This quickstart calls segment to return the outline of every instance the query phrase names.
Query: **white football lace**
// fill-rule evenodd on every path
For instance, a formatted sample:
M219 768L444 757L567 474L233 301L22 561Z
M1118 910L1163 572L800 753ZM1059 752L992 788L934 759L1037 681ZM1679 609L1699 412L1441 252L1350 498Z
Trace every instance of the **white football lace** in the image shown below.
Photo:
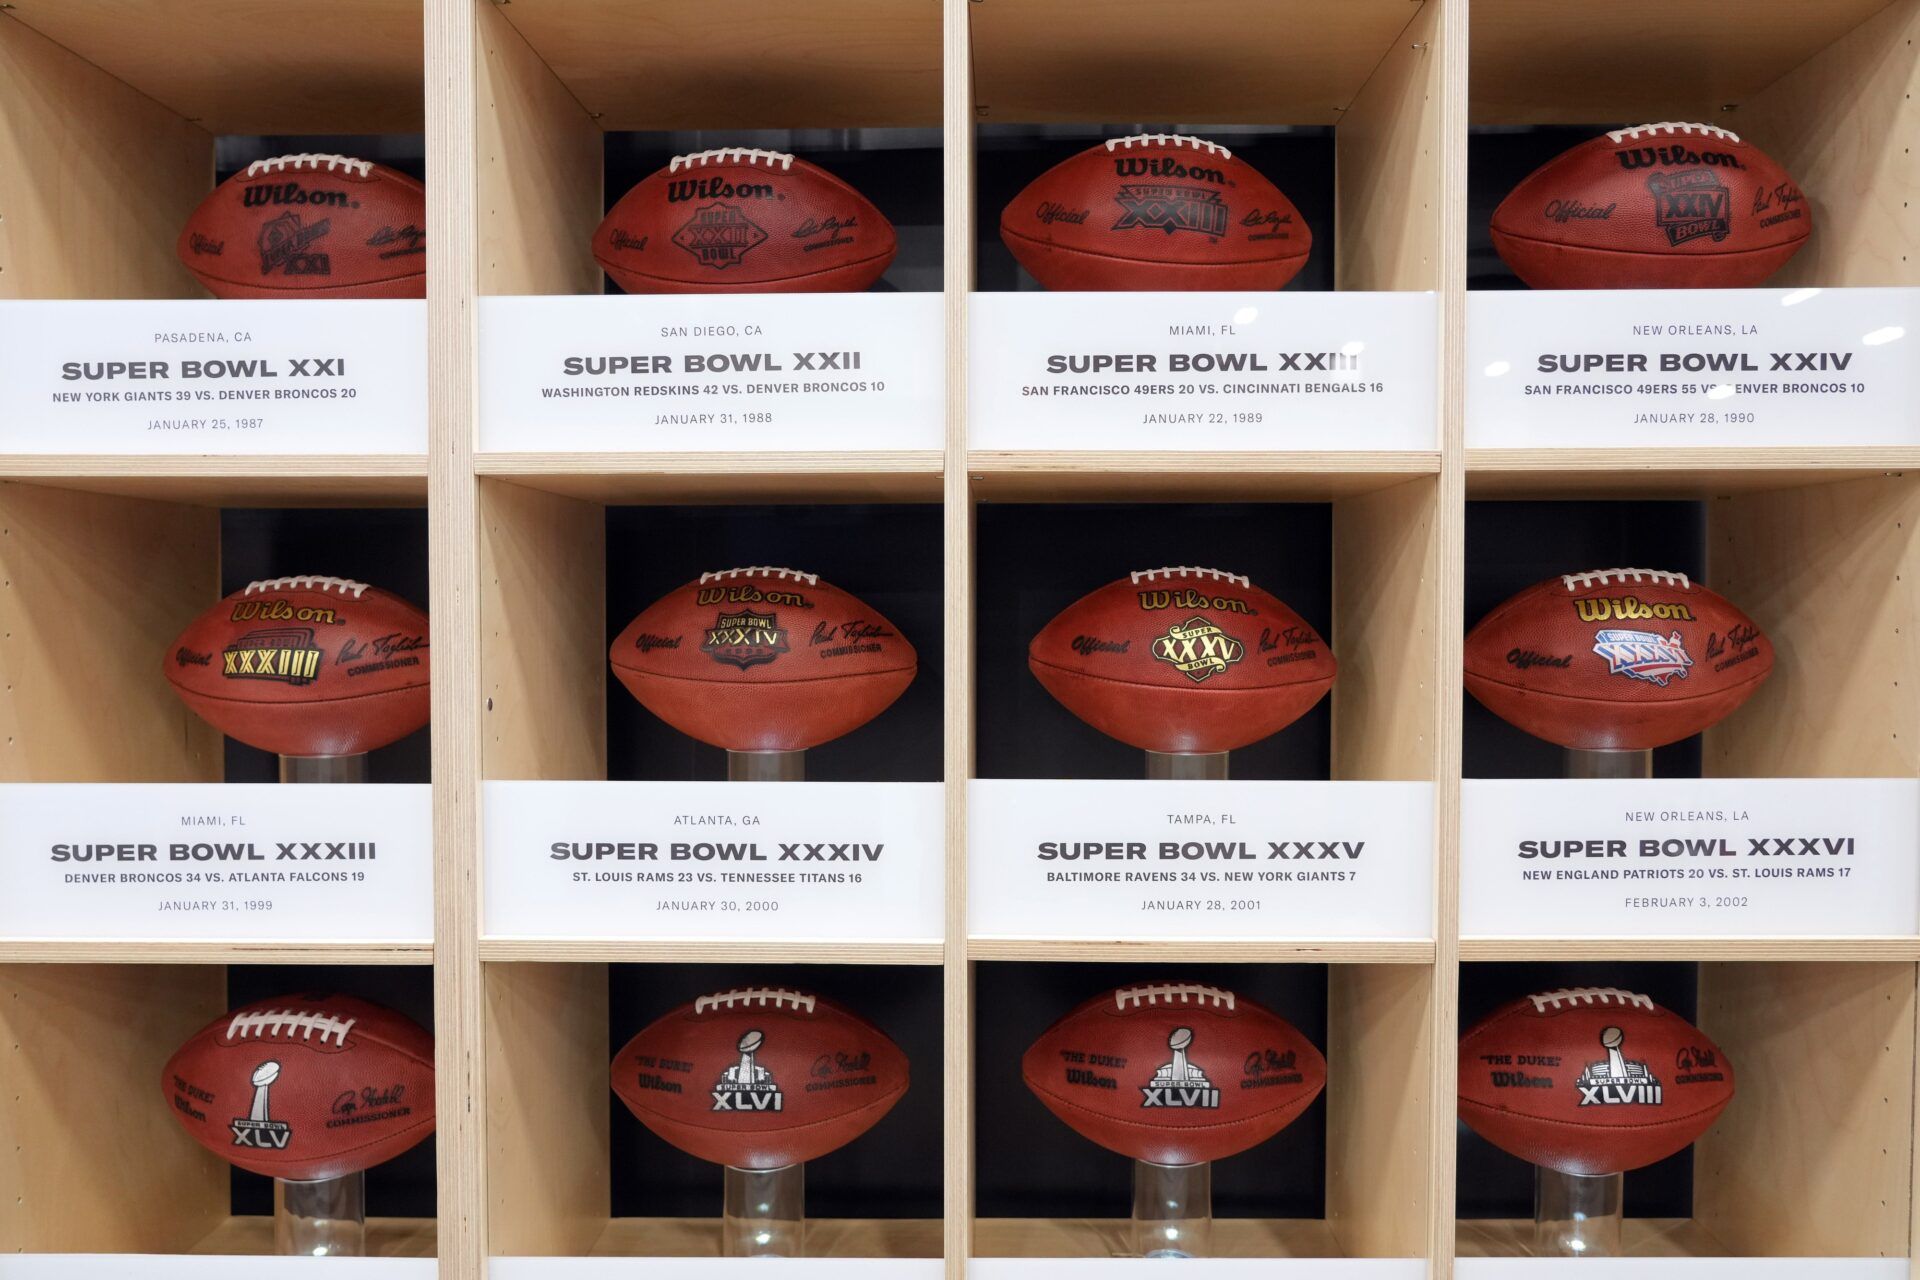
M744 163L752 166L763 162L769 165L778 164L783 170L791 168L795 158L790 154L754 148L721 148L675 157L670 161L669 172L676 172L683 167L705 166L710 163Z
M1742 140L1738 135L1726 129L1705 124L1676 122L1657 122L1626 129L1608 131L1606 136L1616 143L1645 134L1691 134L1696 132L1738 143Z
M1684 590L1692 589L1686 574L1672 572L1630 568L1614 568L1578 574L1562 575L1563 584L1570 593L1577 590L1606 585L1615 580L1623 585L1629 581L1637 583L1645 582L1678 587Z
M1652 1011L1657 1008L1650 997L1614 988L1576 988L1553 991L1528 997L1537 1012L1546 1012L1564 1005L1605 1005L1614 1004L1639 1007Z
M771 577L777 579L793 578L811 585L817 585L819 580L817 575L791 569L771 566L750 566L723 571L702 573L699 582L704 583L732 577Z
M1134 571L1130 576L1130 581L1136 585L1143 581L1150 582L1159 577L1204 577L1236 584L1245 587L1250 587L1250 579L1224 571L1194 566L1173 566L1149 571Z
M811 1013L815 1010L817 997L786 989L748 988L697 997L694 1003L694 1013L699 1014L715 1009L730 1009L737 1005L779 1008L789 1007Z
M311 590L349 594L358 600L369 588L367 584L336 577L304 575L278 578L249 583L242 594L249 595L259 592L290 590Z
M1237 1003L1233 993L1217 988L1195 984L1153 984L1116 990L1114 996L1116 1007L1123 1011L1132 1006L1148 1006L1162 1002L1173 1004L1203 1004L1220 1005L1232 1012Z
M1231 159L1233 153L1225 146L1192 136L1172 134L1143 134L1108 140L1103 145L1110 152L1123 147L1162 145L1177 147L1188 146L1215 154L1224 159Z
M358 1019L333 1017L328 1015L290 1010L262 1010L234 1014L226 1031L226 1039L230 1041L264 1037L279 1037L311 1040L317 1032L322 1045L331 1038L338 1046L344 1047L347 1035Z
M369 177L373 166L372 162L334 154L316 153L301 153L254 161L248 165L244 176L251 177L266 172L284 169L321 168L331 171L338 167L361 177Z

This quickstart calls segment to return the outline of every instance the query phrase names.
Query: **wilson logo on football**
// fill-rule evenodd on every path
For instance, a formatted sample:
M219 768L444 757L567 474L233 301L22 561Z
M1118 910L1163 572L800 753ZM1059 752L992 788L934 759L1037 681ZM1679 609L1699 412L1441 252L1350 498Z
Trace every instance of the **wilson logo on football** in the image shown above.
M1625 1037L1620 1027L1607 1027L1601 1032L1600 1041L1607 1054L1605 1059L1589 1064L1575 1083L1580 1094L1579 1107L1628 1105L1659 1106L1663 1101L1663 1089L1645 1062L1627 1060L1622 1051Z
M1607 661L1610 673L1649 682L1663 688L1674 678L1685 678L1693 664L1679 632L1675 631L1665 638L1650 632L1608 629L1597 632L1592 651Z
M1182 624L1173 624L1166 634L1154 640L1153 653L1156 659L1168 663L1197 683L1222 673L1245 657L1245 645L1203 617L1195 617Z
M346 208L353 206L353 202L345 191L309 190L297 182L255 184L242 192L242 207L251 208L278 205L301 205Z
M1144 1108L1217 1109L1220 1105L1220 1092L1199 1068L1190 1062L1187 1056L1195 1033L1189 1028L1182 1027L1172 1030L1167 1044L1172 1053L1172 1060L1158 1069L1149 1083L1142 1088Z
M1731 192L1712 171L1689 170L1675 173L1654 174L1647 179L1647 185L1655 200L1655 221L1674 247L1705 237L1722 242L1731 234Z
M773 661L790 650L788 631L779 625L776 614L741 611L737 613L722 613L708 630L701 649L716 661L736 666L743 670Z
M748 253L767 239L767 234L734 206L717 202L696 210L691 218L673 234L673 243L690 253L701 266L722 270L740 264Z
M1130 156L1117 156L1114 161L1115 172L1118 177L1149 177L1182 179L1226 185L1227 179L1224 170L1189 165L1174 157Z
M742 1034L737 1044L741 1060L725 1069L711 1093L714 1112L779 1112L783 1110L784 1094L767 1069L759 1065L755 1057L764 1044L764 1034L757 1029Z
M1158 229L1170 236L1177 231L1193 232L1213 237L1224 236L1228 227L1229 210L1217 192L1201 188L1171 185L1127 184L1120 187L1114 198L1123 206L1123 213L1113 225L1112 230Z
M1583 623L1601 623L1611 621L1694 621L1694 615L1688 605L1681 603L1647 603L1634 596L1574 600L1576 612Z
M308 628L286 628L249 632L222 651L222 676L226 678L275 681L297 686L310 685L316 678L324 654L314 643L314 632Z

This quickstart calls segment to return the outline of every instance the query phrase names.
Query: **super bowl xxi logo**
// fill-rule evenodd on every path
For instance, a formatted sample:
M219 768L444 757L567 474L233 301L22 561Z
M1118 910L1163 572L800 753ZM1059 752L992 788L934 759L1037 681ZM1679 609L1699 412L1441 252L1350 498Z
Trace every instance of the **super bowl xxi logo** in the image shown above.
M1229 210L1218 192L1209 189L1168 184L1121 184L1114 197L1124 210L1113 225L1112 230L1157 229L1170 236L1176 232L1194 232L1213 237L1223 236L1228 229Z
M331 220L326 218L305 224L299 215L289 212L267 222L261 227L257 241L262 276L277 272L290 276L331 276L330 254L314 251L311 246L331 232Z
M315 642L315 632L307 626L252 631L240 637L222 651L222 676L227 679L262 680L300 686L311 684L317 677L324 654Z
M757 665L770 663L790 651L788 631L780 625L776 614L743 610L735 612L722 612L707 630L701 649L717 662L745 670Z
M1197 684L1226 671L1245 657L1244 644L1204 617L1196 616L1185 622L1171 625L1167 633L1154 640L1152 650L1155 659L1169 664Z

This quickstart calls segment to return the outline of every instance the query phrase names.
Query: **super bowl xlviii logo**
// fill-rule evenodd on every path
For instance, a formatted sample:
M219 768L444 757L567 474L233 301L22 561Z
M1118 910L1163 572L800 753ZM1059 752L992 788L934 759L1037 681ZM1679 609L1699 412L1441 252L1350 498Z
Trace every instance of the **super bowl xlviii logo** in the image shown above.
M690 253L701 266L722 270L739 264L748 253L767 239L767 234L747 218L738 207L719 202L699 208L672 236L673 243Z
M283 1151L288 1147L292 1133L291 1125L271 1119L269 1093L273 1084L281 1075L281 1064L270 1059L258 1065L252 1074L253 1098L249 1116L231 1119L230 1124L234 1146Z
M1190 1062L1187 1056L1195 1035L1190 1028L1180 1027L1173 1030L1167 1041L1173 1059L1158 1069L1148 1084L1142 1087L1143 1108L1217 1109L1220 1104L1220 1092L1197 1066Z
M1647 1105L1660 1106L1663 1100L1663 1086L1653 1075L1645 1062L1627 1060L1623 1052L1624 1032L1618 1027L1609 1026L1602 1031L1599 1040L1607 1055L1605 1059L1590 1063L1575 1083L1580 1095L1579 1106Z
M1197 684L1225 671L1242 660L1245 653L1244 644L1204 617L1196 616L1183 623L1172 624L1166 634L1155 639L1151 650L1157 660L1168 663Z
M700 647L715 661L745 670L756 665L771 663L790 650L788 631L780 626L776 614L743 610L736 612L719 614Z
M740 1054L739 1062L725 1069L711 1093L714 1112L779 1112L783 1110L784 1095L768 1070L757 1063L755 1056L764 1046L764 1034L757 1030L750 1030L741 1036L736 1046Z
M1731 232L1730 191L1712 170L1693 169L1648 176L1647 185L1655 200L1655 221L1673 246L1708 237L1717 242L1725 240Z
M1202 188L1165 184L1121 184L1114 198L1123 206L1123 213L1113 225L1112 230L1158 229L1170 236L1177 231L1195 232L1216 238L1227 232L1229 211L1218 192Z
M1674 678L1685 678L1694 662L1685 647L1681 633L1675 631L1666 637L1650 632L1620 629L1604 629L1596 633L1592 651L1608 662L1608 673L1646 681L1663 688Z

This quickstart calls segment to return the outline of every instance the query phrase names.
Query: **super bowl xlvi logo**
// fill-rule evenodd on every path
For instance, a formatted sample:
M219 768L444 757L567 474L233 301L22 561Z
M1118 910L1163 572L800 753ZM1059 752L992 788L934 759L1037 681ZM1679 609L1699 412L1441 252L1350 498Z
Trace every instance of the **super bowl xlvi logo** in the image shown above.
M1144 1108L1218 1109L1220 1102L1220 1092L1199 1068L1189 1061L1188 1054L1195 1035L1191 1029L1180 1026L1169 1034L1168 1046L1172 1053L1172 1060L1158 1069L1148 1084L1142 1087Z
M323 656L311 628L292 627L248 632L222 651L222 676L227 679L264 680L303 686L316 680Z
M250 1077L253 1088L252 1105L248 1116L234 1118L229 1122L234 1146L271 1150L286 1150L292 1135L292 1127L285 1122L273 1120L270 1113L270 1089L281 1074L281 1065L276 1061L269 1060L258 1065Z
M1722 241L1731 233L1731 193L1714 172L1704 169L1690 169L1677 172L1655 174L1648 177L1647 187L1655 199L1655 223L1666 235L1670 244L1676 246L1703 238Z
M707 632L701 648L716 661L746 670L756 665L771 663L790 650L788 632L780 625L776 614L742 610L737 612L721 613Z
M331 275L330 254L312 251L310 246L331 232L330 219L323 218L310 224L304 223L298 214L287 213L265 223L260 229L257 245L261 260L261 275L271 275L277 271L290 276Z
M701 266L722 270L739 264L747 254L767 239L767 234L733 205L716 202L698 209L673 235L672 242L690 253Z
M713 1112L778 1112L783 1110L784 1095L768 1070L757 1063L755 1055L764 1047L764 1034L757 1030L750 1030L741 1036L736 1045L741 1057L738 1062L726 1068L711 1092Z
M1168 663L1197 684L1225 671L1245 657L1245 645L1205 617L1196 616L1183 623L1172 624L1166 634L1155 639L1151 649L1156 660Z
M1673 678L1685 678L1694 661L1686 649L1681 635L1677 630L1664 638L1656 633L1621 629L1605 629L1596 633L1592 651L1608 662L1609 673L1647 681L1664 688Z
M1607 1055L1605 1059L1590 1063L1576 1082L1580 1107L1627 1105L1660 1106L1663 1100L1662 1084L1652 1074L1646 1062L1629 1061L1623 1054L1624 1034L1619 1027L1607 1027L1601 1032L1600 1042Z
M1213 237L1224 236L1228 227L1229 210L1218 192L1207 189L1166 184L1122 184L1114 196L1124 211L1113 225L1112 230L1158 229L1170 236L1177 231L1194 232Z

